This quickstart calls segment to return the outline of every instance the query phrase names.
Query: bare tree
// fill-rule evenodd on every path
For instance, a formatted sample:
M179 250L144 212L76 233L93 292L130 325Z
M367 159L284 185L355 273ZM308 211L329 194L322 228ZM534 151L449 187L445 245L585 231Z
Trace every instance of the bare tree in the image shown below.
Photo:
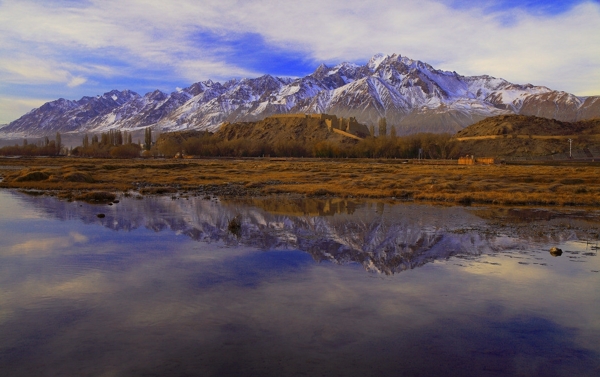
M145 134L144 149L146 150L150 150L152 146L152 132L150 127L149 127L145 129Z

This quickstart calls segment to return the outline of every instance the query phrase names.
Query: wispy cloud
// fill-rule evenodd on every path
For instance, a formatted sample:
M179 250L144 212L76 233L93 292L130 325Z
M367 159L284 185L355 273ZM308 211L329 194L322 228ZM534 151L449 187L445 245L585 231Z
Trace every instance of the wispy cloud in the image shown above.
M507 0L474 2L459 0L393 0L367 2L356 0L253 1L216 0L167 2L155 0L91 0L83 2L63 1L24 1L4 0L0 5L0 96L6 96L18 85L53 87L58 96L76 95L86 87L92 95L108 89L130 85L134 91L154 85L169 89L210 78L221 80L233 77L251 77L266 73L292 76L306 74L321 62L334 63L349 61L364 63L376 52L397 53L428 62L438 68L453 70L466 75L489 74L519 83L529 82L581 95L600 94L600 65L597 58L600 54L600 2L591 0L549 1L544 2Z
M28 98L8 96L0 96L0 125L7 123L32 110L33 109L38 107L53 99L51 98L47 98L43 99L39 98Z

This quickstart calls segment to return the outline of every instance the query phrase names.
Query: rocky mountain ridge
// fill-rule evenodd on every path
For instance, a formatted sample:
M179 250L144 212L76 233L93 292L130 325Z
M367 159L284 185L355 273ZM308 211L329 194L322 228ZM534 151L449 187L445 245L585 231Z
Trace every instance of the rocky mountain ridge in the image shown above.
M395 125L399 134L422 132L455 132L486 117L507 114L532 115L564 121L575 121L600 117L600 96L580 97L541 86L513 84L505 80L488 76L462 76L455 72L438 70L426 63L395 54L390 56L377 54L365 65L342 63L332 67L322 64L311 74L301 78L280 78L267 75L252 79L235 79L222 83L206 80L168 94L157 90L142 96L129 90L119 91L115 90L96 97L85 97L77 101L62 99L46 103L0 129L0 136L15 137L47 135L56 132L104 132L111 129L134 130L149 127L162 131L193 129L214 131L224 122L234 122L260 120L270 115L282 113L326 113L344 117L355 116L360 123L376 124L379 118L386 117L389 125Z

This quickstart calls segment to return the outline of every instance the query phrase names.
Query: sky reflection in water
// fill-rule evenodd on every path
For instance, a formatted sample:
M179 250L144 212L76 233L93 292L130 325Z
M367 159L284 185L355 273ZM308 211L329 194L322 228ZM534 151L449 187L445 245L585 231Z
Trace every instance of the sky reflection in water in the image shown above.
M57 201L48 197L30 197L16 192L0 191L0 369L4 375L125 376L341 375L552 376L596 376L600 371L600 277L596 243L585 243L598 233L598 218L579 212L569 217L554 216L552 212L535 212L533 224L506 210L431 207L410 205L385 206L335 201L330 202L281 200L274 203L224 203L196 198L173 200L166 198L126 199L111 207ZM242 217L242 231L237 237L227 231L228 220L237 215ZM564 249L562 257L552 257L547 250L554 245Z

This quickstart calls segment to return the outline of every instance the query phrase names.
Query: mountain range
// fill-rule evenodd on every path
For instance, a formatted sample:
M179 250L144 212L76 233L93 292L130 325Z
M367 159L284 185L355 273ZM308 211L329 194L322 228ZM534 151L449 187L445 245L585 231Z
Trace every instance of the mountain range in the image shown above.
M399 135L420 132L456 132L486 117L505 114L533 115L563 121L576 121L600 117L600 96L581 97L542 86L513 84L503 79L487 76L463 76L455 72L438 70L426 63L396 54L390 55L377 54L365 65L342 63L332 67L322 64L311 74L301 78L284 78L267 75L251 79L235 79L222 83L209 80L197 83L169 94L158 90L142 95L129 90L116 90L94 97L84 97L77 101L61 99L49 102L0 128L0 137L44 136L56 133L96 133L116 129L132 131L148 127L164 132L191 129L215 131L223 122L232 122L259 120L277 113L326 113L344 117L355 116L358 121L369 125L376 124L381 117L386 117L388 125L394 125Z

